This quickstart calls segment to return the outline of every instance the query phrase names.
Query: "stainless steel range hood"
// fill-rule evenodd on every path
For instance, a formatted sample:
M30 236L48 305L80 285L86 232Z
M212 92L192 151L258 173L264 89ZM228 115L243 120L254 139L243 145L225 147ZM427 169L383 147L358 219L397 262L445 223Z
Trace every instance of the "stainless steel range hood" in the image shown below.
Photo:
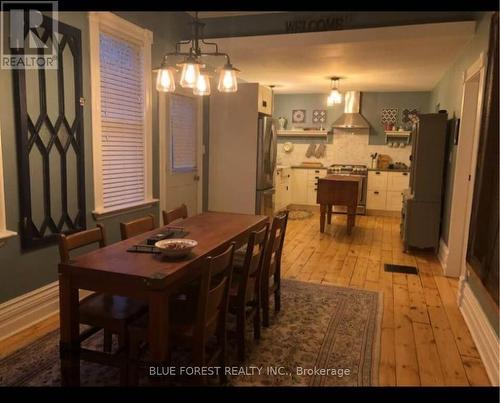
M338 120L333 123L333 128L342 129L369 129L370 126L366 119L360 114L360 100L361 96L360 92L356 91L349 91L345 93L345 104L344 113Z

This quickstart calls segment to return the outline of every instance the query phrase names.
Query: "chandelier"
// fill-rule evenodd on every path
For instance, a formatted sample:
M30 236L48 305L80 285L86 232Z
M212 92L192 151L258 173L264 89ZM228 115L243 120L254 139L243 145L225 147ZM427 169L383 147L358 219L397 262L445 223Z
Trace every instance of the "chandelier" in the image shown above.
M205 24L200 22L198 18L198 12L196 12L192 24L192 39L177 42L175 46L175 52L171 52L166 54L158 71L156 86L157 91L164 92L171 92L175 91L175 83L174 74L177 70L176 67L180 67L181 73L179 83L181 87L186 88L193 89L193 94L202 96L210 94L210 77L206 64L202 63L202 58L208 56L223 57L227 60L224 65L218 69L219 71L218 91L229 93L237 91L237 85L236 72L240 71L231 64L229 55L219 51L217 43L211 42L206 42L202 37L203 28ZM214 51L208 52L201 49L200 45L206 45L214 47ZM188 52L181 52L180 47L187 44L191 45ZM177 64L169 61L172 59L177 59L182 57L182 62Z
M332 77L330 78L331 82L331 90L329 95L327 99L327 104L328 106L332 106L335 104L340 104L342 101L342 95L338 88L338 83L340 79L339 77Z

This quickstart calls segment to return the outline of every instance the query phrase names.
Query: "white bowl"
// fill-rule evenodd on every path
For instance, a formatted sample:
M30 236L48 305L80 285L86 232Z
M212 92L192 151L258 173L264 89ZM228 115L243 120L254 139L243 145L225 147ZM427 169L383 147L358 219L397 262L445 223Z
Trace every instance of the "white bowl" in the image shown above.
M155 247L159 249L163 256L170 257L170 258L183 257L189 254L193 248L194 248L198 245L197 241L189 239L179 238L173 238L171 239L167 239L161 240L155 243ZM182 245L182 247L179 246Z

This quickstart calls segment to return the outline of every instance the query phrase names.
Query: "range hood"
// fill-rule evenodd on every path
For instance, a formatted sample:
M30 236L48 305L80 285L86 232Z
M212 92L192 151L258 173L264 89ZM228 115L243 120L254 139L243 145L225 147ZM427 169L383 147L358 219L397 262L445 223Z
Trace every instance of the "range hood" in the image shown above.
M339 119L334 122L332 127L339 129L369 129L370 126L366 119L360 114L360 103L361 95L359 91L349 91L345 93L345 104L344 113Z

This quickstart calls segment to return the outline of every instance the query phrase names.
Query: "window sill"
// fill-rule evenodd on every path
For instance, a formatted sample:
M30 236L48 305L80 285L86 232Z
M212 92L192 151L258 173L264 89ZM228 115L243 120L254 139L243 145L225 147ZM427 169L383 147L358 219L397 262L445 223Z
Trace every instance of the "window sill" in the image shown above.
M96 221L104 220L112 217L121 215L133 212L147 209L152 206L158 203L160 199L150 199L150 200L137 204L126 206L122 206L116 209L101 209L92 211L93 216Z
M6 243L7 239L17 236L17 233L13 231L5 230L0 230L0 247L4 245Z

